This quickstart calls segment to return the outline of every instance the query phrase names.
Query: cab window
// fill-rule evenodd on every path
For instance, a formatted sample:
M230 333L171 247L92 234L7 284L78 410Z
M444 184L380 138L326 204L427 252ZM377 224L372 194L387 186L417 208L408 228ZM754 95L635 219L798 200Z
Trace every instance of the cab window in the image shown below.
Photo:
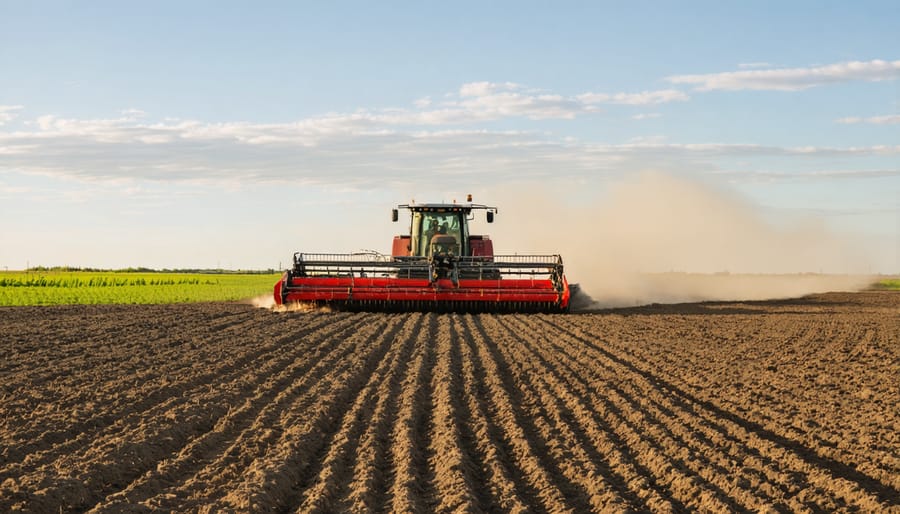
M458 246L457 249L460 254L463 250L463 238L461 232L460 217L458 213L423 212L425 213L416 213L421 222L419 226L414 228L420 228L416 244L417 248L416 255L426 256L430 256L430 245L432 238L436 235L448 235L454 237Z

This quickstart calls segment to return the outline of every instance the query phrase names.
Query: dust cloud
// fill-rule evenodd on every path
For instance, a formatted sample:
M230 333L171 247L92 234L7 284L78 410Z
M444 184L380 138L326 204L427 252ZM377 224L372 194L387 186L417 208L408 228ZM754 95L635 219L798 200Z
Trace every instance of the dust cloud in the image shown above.
M272 294L265 294L250 299L246 301L255 307L270 310L274 312L333 312L330 308L326 306L318 305L313 302L292 302L287 304L277 305Z
M249 299L248 302L255 307L260 308L268 309L272 309L276 306L274 296L271 294L265 294Z
M332 312L331 308L325 305L319 305L313 302L291 302L286 304L276 305L273 304L270 308L273 312L302 312L307 313L311 312L326 313Z
M593 308L715 300L755 300L794 297L817 292L857 290L867 285L865 254L850 239L831 232L821 220L781 214L776 218L734 191L701 179L647 171L611 184L604 191L543 189L539 194L532 188L509 189L495 199L500 212L494 225L482 225L493 236L496 253L561 253L566 265L567 278L581 287L580 305Z

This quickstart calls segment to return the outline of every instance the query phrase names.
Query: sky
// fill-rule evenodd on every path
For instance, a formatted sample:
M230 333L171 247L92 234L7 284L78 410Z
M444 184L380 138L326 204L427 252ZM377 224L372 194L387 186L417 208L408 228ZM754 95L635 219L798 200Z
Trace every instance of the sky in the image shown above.
M576 243L546 223L532 224L535 213L580 212L556 223L583 224L591 214L615 218L616 212L592 210L625 184L644 184L648 173L701 184L752 208L753 215L777 232L811 224L866 256L852 266L808 260L782 272L900 272L900 3L894 1L618 2L345 2L114 1L64 2L0 0L0 270L44 266L265 269L286 267L293 252L390 251L391 238L408 227L390 222L389 209L400 203L463 200L466 194L500 209L495 225L477 224L473 231L494 234L496 248L528 254L516 235L540 225L539 246L564 252ZM759 271L725 258L702 271ZM687 264L663 265L667 270L692 271ZM700 217L713 220L719 215L713 207Z

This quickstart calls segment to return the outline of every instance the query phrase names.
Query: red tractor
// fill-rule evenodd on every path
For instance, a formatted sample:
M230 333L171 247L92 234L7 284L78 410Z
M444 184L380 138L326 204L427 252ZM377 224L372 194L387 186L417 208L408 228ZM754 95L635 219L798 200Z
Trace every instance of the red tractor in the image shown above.
M498 208L472 203L470 195L466 204L420 204L400 205L392 211L392 221L399 221L399 209L406 209L411 213L409 234L395 236L391 256L376 253L330 254L294 253L292 268L286 271L273 290L276 304L300 302L324 305L340 310L371 311L504 312L568 312L571 292L563 272L563 264L560 255L494 255L492 241L487 235L470 235L468 222L473 219L473 211L485 210L487 223L492 223Z

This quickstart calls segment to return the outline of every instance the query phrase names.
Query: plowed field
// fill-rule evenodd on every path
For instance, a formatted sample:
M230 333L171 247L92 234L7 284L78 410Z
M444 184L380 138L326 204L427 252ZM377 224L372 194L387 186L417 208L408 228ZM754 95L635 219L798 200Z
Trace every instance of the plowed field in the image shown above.
M788 301L653 306L569 315L470 315L338 313L276 313L239 304L147 306L92 306L0 308L0 511L97 511L147 510L208 511L609 511L900 512L900 293L827 294Z

